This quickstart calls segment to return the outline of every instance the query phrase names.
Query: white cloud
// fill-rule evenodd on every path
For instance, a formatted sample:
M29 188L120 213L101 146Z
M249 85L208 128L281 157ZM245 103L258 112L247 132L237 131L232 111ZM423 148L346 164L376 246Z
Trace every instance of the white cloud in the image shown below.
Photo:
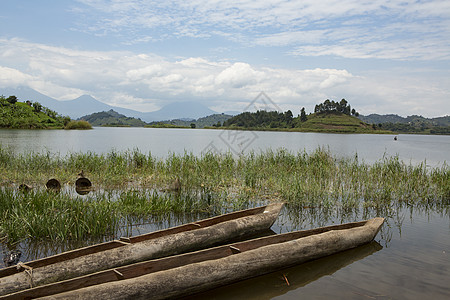
M362 0L268 0L264 1L242 0L219 1L205 0L182 1L178 0L156 1L137 1L79 0L81 6L76 10L85 12L83 16L90 15L96 25L80 25L80 29L89 32L103 32L130 37L128 43L186 37L201 38L205 39L215 36L224 37L236 43L267 46L293 46L289 53L310 56L330 55L360 58L372 57L390 59L448 59L450 28L450 6L447 0L414 1L410 0ZM410 43L415 44L412 49L407 48ZM402 45L406 48L401 51L397 49ZM432 56L433 50L440 54ZM355 47L357 51L349 51ZM393 50L398 53L392 55Z
M263 37L256 38L255 43L259 45L266 46L280 46L304 44L317 44L325 38L326 30L312 30L308 31L306 30L303 31L284 32L262 36Z
M450 93L447 83L440 74L433 74L432 69L423 77L420 72L411 76L409 69L396 72L389 70L377 73L353 74L344 69L296 69L259 67L243 62L213 61L199 57L182 58L176 61L148 53L82 51L59 47L50 47L43 45L14 39L10 40L0 40L0 87L26 85L57 99L72 99L83 94L91 94L102 102L149 112L156 109L168 101L198 100L213 108L227 110L241 110L263 90L275 103L285 110L299 111L303 105L311 112L315 105L327 98L334 99L346 98L358 110L364 113L398 113L403 115L419 112L424 115L442 115L444 111L450 111L448 100Z
M220 86L222 85L229 86L233 88L241 88L258 83L259 80L263 78L265 74L261 72L255 71L249 64L245 63L235 63L222 71L216 76L215 83Z
M28 85L31 81L32 83L34 79L33 77L13 68L4 67L0 66L0 86L5 87L17 87L21 85Z

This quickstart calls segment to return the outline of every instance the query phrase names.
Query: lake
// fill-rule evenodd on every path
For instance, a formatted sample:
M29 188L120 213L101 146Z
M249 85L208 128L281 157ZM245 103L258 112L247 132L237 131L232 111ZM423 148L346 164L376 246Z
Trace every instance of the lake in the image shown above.
M405 204L397 207L395 212L385 216L386 222L381 231L371 244L294 267L217 289L191 298L196 299L326 299L334 298L347 299L421 299L428 297L435 299L450 299L450 207L410 207ZM118 128L97 128L87 131L41 130L0 130L0 145L10 147L16 152L47 151L64 155L71 152L84 152L89 151L100 153L137 149L164 159L170 153L182 154L186 151L199 155L207 151L224 152L229 151L236 154L272 149L283 148L293 152L304 151L310 152L320 147L325 147L337 157L357 157L368 163L376 162L386 156L396 155L407 164L418 164L425 161L428 167L439 167L450 160L450 136L399 135L396 142L393 135L295 133L291 132L265 132L174 129ZM330 215L323 211L285 207L272 229L277 233L360 220L377 215L374 211L367 213L360 209L349 213ZM196 220L188 216L185 218L155 221L149 224L138 225L121 233L135 235ZM37 249L23 249L24 261L61 251L57 245L48 245Z
M412 135L397 135L398 139L394 142L394 135L354 134L334 134L287 132L268 132L192 129L122 128L105 128L99 127L92 130L83 131L77 130L0 130L0 145L12 147L16 152L37 151L48 151L64 155L70 152L83 152L90 151L98 153L104 153L112 150L123 151L137 148L143 153L151 152L155 156L164 158L170 153L182 154L186 151L198 155L206 151L231 152L236 154L269 149L276 149L282 147L292 152L305 151L310 152L320 147L326 147L335 155L340 157L353 156L357 154L359 158L369 163L379 160L384 156L397 156L406 163L418 164L426 160L427 165L434 166L440 165L445 161L450 163L450 136Z

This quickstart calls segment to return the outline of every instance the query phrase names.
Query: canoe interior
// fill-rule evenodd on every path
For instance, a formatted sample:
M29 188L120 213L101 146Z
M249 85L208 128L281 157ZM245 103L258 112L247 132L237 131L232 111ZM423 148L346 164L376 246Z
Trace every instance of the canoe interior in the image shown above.
M211 218L202 220L187 224L163 230L153 232L133 237L126 238L122 237L120 240L133 243L139 242L156 238L170 234L174 234L187 231L194 230L199 228L206 227L232 220L252 215L263 213L267 207L267 206L260 207L244 210L226 214Z
M199 262L218 259L269 245L283 243L288 241L322 233L333 230L342 230L360 227L365 225L367 221L348 223L340 225L336 225L270 236L260 238L194 252L139 263L99 272L65 281L55 283L34 288L8 295L4 298L0 297L0 299L28 299L47 296L81 288L104 283L120 280L133 278L152 273Z
M263 206L230 213L186 224L137 236L133 237L122 237L118 240L103 243L85 247L69 251L44 258L28 262L26 262L26 265L32 268L36 268L75 258L119 247L124 246L130 243L135 243L160 237L178 233L185 232L221 223L227 221L253 215L259 214L264 212L268 206ZM6 268L0 269L0 278L8 276L23 271L23 269L19 270L16 266L11 266Z

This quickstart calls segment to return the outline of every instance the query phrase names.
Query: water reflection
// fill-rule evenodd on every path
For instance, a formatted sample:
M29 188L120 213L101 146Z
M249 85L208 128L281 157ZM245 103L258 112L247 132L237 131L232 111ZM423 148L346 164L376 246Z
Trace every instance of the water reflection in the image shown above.
M199 294L185 298L185 300L192 299L271 299L302 287L321 278L321 277L333 274L339 270L355 262L363 259L384 248L378 242L372 242L371 243L352 249L326 257L305 263L300 265L275 272L252 279L247 280Z

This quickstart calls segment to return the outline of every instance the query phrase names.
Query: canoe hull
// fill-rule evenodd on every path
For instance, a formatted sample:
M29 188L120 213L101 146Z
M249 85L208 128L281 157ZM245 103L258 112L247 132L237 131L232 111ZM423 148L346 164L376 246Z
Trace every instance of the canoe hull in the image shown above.
M211 247L241 237L258 233L270 228L276 219L283 205L276 202L265 207L261 213L254 214L233 219L224 214L224 221L217 224L209 225L213 219L209 219L197 222L192 225L195 229L164 235L133 243L121 242L125 244L119 247L70 259L33 269L31 283L29 272L16 273L0 279L0 295L4 295L33 287L73 278L100 271L130 264L146 260L158 258Z
M102 297L110 299L161 299L176 298L204 291L253 277L276 271L284 268L360 246L373 240L380 228L384 220L383 218L376 218L365 222L363 226L359 226L352 228L336 230L330 230L279 243L271 244L231 255L221 258L194 263L133 278L93 286L51 296L47 299L92 299Z

